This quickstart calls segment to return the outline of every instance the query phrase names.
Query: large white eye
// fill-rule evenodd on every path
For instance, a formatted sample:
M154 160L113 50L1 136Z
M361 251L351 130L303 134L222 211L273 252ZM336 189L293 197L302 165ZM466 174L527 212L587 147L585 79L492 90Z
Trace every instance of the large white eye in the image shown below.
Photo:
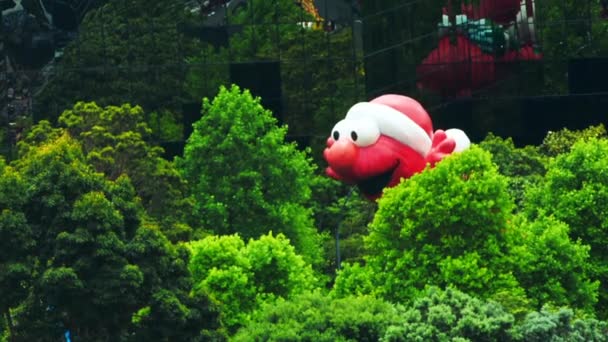
M377 125L373 120L365 119L354 120L342 120L335 125L332 131L332 136L335 141L342 139L349 139L357 145L363 147L368 146L376 142L380 135L380 133Z
M350 121L349 130L348 134L350 139L357 145L363 147L371 145L375 143L378 139L380 135L379 129L377 125L373 120L365 119L355 120Z
M332 130L331 136L332 136L335 141L337 141L340 139L348 138L350 123L344 120L341 120L336 124Z

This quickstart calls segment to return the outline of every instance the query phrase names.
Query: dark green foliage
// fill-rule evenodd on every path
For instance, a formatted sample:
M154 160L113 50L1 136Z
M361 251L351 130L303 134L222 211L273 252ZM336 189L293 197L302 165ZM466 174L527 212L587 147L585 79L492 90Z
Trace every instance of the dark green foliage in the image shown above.
M66 131L82 145L88 163L111 180L115 180L122 175L128 175L148 214L159 222L163 230L172 241L189 239L191 232L187 215L191 210L191 203L185 198L186 184L173 164L162 157L163 149L149 142L151 131L145 122L142 108L137 106L133 107L129 105L100 107L96 104L79 102L74 107L63 112L58 121L65 129L56 129L51 127L48 121L42 121L33 127L19 144L20 155L24 155L41 144L51 141Z
M32 270L34 266L34 259L29 255L35 247L34 233L29 225L22 211L25 201L21 195L26 191L26 181L16 172L11 168L5 166L4 160L0 159L0 257L0 304L0 315L4 316L10 308L15 307L26 298L32 279Z
M608 140L602 139L589 139L575 143L570 152L558 155L549 165L544 182L530 191L526 205L526 211L530 217L537 217L545 215L551 215L569 225L571 238L575 240L580 239L582 243L590 246L591 259L587 270L592 279L598 279L601 283L599 292L600 296L596 309L600 317L608 317L608 243L608 216L605 208L608 202L608 175L606 171L608 167Z
M365 254L363 239L368 233L367 225L371 222L377 209L377 203L368 200L360 194L356 187L348 187L324 175L321 177L317 177L312 187L313 193L312 197L316 200L312 203L316 225L327 237L324 246L326 258L325 273L332 274L336 268L336 230L339 230L340 258L342 262L361 262Z
M508 176L509 192L518 206L523 202L526 188L539 182L546 171L545 166L547 158L542 155L535 146L527 146L523 148L516 148L511 138L504 139L491 133L478 145L483 149L491 153L493 162L497 164L499 172L503 175Z
M148 326L159 329L155 336L157 340L182 340L200 336L202 331L213 331L218 328L217 314L209 303L191 296L190 276L187 267L188 253L173 246L155 226L144 224L143 210L127 177L122 176L114 181L109 181L85 162L86 158L77 142L64 135L54 140L31 149L9 169L5 167L0 199L14 196L15 187L4 186L22 178L23 188L13 206L12 219L3 220L2 224L14 222L13 227L19 224L31 232L27 242L20 242L19 248L28 248L20 254L27 259L35 260L29 274L31 279L20 283L27 292L27 298L17 297L20 303L8 303L16 309L13 316L14 327L11 337L17 340L45 340L58 338L68 328L76 338L90 341L123 340L144 336L150 332L140 325L132 325L132 315L148 306L151 317L165 317L149 320ZM184 315L175 314L175 307L183 309Z
M284 96L285 100L285 112L289 114L286 118L286 122L290 129L290 133L297 136L311 136L311 146L318 163L324 163L320 158L327 139L333 126L344 117L349 108L359 101L364 100L364 83L361 65L354 51L354 41L350 27L328 35L322 31L306 30L285 38L291 45L280 55L283 61L281 72L282 82L286 84Z
M568 309L561 309L555 312L543 307L543 311L530 313L521 324L517 326L513 334L517 341L536 342L559 342L564 341L573 342L577 341L584 342L595 342L608 341L608 323L600 321L590 318L578 319L574 317L572 310Z
M606 138L607 134L605 127L601 124L597 126L591 126L583 130L577 131L572 131L566 128L559 131L553 132L550 131L544 139L542 143L539 147L539 151L547 156L554 157L560 154L569 152L574 144L579 141L585 141L596 138Z
M285 142L286 127L277 127L277 120L259 104L259 98L254 99L248 91L242 91L234 85L231 89L222 88L213 101L205 99L203 103L203 117L194 124L194 131L187 142L183 158L176 160L190 186L190 191L195 201L194 217L199 220L202 226L218 234L228 234L237 233L245 239L258 237L272 231L286 235L296 248L308 261L319 262L320 252L318 235L314 227L311 212L307 207L310 202L311 186L315 176L313 172L314 168L305 152L299 151L294 144Z
M245 25L243 31L231 38L230 43L235 59L242 61L250 60L255 57L264 57L268 59L278 59L280 53L296 43L301 45L302 41L297 41L298 37L304 39L305 30L297 23L312 20L312 16L305 11L293 1L279 0L266 1L262 0L251 0L245 10L237 11L235 16L230 19L232 23Z
M401 324L400 311L391 304L369 297L351 297L340 299L332 299L315 292L296 297L291 300L264 304L261 309L254 314L250 322L234 336L234 341L333 341L379 341L390 324Z
M168 142L183 141L183 132L184 128L182 123L177 121L173 114L167 110L160 110L150 113L147 121L152 131L152 136L163 142Z
M324 147L327 134L333 125L343 117L350 106L364 98L364 74L360 57L355 50L355 41L352 28L346 27L331 33L322 30L304 29L300 23L315 21L313 17L299 6L296 1L286 0L249 0L246 8L235 12L228 20L233 25L243 25L242 30L229 37L229 48L217 48L206 47L187 59L189 66L187 87L192 96L200 98L214 95L219 85L228 85L229 78L228 67L230 62L278 61L280 65L283 117L291 135L308 140L314 152L313 159L320 161L321 152Z
M382 341L492 341L501 342L511 341L510 330L515 322L513 316L506 312L499 304L492 302L484 302L476 298L451 288L442 291L435 287L431 287L402 314L403 323L389 327Z
M196 42L179 30L179 26L188 21L188 14L182 2L150 1L137 0L133 1L111 0L88 13L79 28L78 37L66 49L62 58L55 67L56 75L36 98L37 110L40 117L54 121L64 108L70 108L78 101L94 101L103 106L129 103L142 106L148 113L168 109L173 112L180 110L185 98L184 83L187 68L183 63L183 58L191 54L198 49ZM180 115L173 114L177 120Z
M537 31L543 54L545 71L544 72L545 86L540 90L549 93L568 93L568 79L564 69L569 58L588 58L605 56L608 51L608 22L600 19L601 6L598 2L592 1L560 0L537 1L534 18L536 26L544 28Z

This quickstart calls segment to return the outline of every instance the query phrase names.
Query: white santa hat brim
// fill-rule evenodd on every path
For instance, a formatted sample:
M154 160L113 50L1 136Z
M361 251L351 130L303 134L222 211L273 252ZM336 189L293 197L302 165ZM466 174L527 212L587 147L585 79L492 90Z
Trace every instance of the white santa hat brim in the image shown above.
M346 115L345 120L353 120L370 119L377 123L380 133L396 140L410 147L416 151L422 156L426 156L432 145L431 139L424 129L405 114L389 106L376 103L364 102L360 102L351 107Z

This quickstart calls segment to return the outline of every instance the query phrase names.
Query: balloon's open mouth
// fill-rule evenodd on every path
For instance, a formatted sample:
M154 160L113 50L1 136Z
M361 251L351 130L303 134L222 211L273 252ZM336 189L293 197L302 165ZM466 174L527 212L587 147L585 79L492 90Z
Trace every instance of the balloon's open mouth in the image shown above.
M400 164L398 162L396 165L387 171L377 175L358 182L357 185L360 189L361 193L367 197L376 197L381 194L383 189L388 185L392 178L394 172Z

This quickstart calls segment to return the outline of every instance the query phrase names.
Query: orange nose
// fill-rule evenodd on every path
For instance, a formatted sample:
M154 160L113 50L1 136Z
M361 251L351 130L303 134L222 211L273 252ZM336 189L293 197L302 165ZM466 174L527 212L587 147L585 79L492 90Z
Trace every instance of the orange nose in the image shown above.
M336 141L324 150L324 156L330 167L336 170L342 170L349 169L354 163L356 159L358 152L358 148L351 142L345 139L340 140Z

